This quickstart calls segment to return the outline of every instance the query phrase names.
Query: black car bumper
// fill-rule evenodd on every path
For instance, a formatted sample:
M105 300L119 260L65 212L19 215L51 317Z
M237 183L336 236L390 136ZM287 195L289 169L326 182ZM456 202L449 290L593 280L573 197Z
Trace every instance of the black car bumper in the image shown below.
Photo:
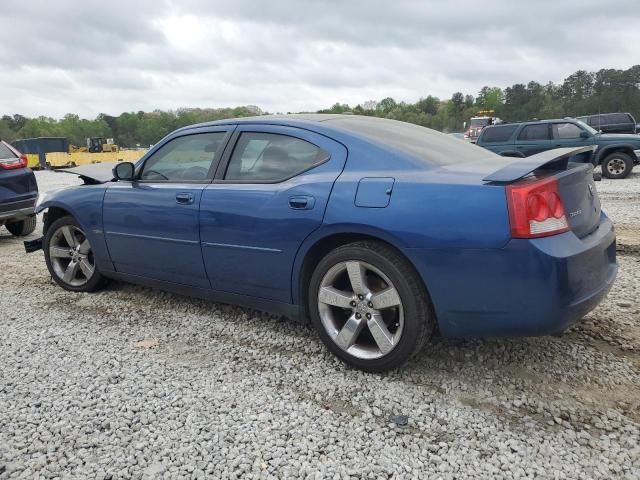
M30 199L13 202L0 203L0 223L3 223L9 220L20 220L34 214L35 209L36 197Z

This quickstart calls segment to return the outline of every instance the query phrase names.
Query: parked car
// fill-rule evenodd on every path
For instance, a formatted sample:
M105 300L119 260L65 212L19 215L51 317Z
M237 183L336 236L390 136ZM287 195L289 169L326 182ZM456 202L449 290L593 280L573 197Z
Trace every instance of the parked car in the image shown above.
M633 134L638 132L636 121L632 114L628 113L609 113L605 114L598 114L594 115L577 117L577 119L587 124L594 129L603 133L610 133Z
M606 178L617 179L627 178L640 157L640 136L624 134L602 134L577 119L557 119L506 124L487 127L483 130L476 144L503 156L520 157L527 157L534 154L555 148L589 146L594 147L593 154L585 153L575 157L574 161L590 162L602 166L602 173Z
M306 115L224 120L179 129L160 141L136 164L120 162L109 172L110 165L98 164L69 170L83 177L87 184L55 192L38 204L37 212L46 210L42 240L24 243L29 252L42 247L50 275L65 290L84 292L98 290L106 277L273 312L305 321L309 319L330 351L346 362L369 372L396 368L421 349L437 327L445 337L542 335L561 331L595 307L605 297L617 274L614 225L601 210L590 165L568 163L564 160L591 147L567 148L538 154L526 161L503 157L418 125L364 116Z
M27 236L35 230L36 220L34 213L34 208L38 194L37 184L34 174L27 166L27 158L9 144L0 140L0 228L2 224L14 236Z

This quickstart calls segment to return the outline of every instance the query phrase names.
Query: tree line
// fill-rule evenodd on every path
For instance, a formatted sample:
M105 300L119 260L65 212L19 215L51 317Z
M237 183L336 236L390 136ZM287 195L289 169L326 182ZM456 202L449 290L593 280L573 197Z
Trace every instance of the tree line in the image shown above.
M532 80L526 84L518 83L503 89L495 86L483 86L475 96L456 91L448 100L429 95L421 98L416 103L399 102L390 97L378 101L372 100L353 106L338 103L318 113L345 113L382 117L404 121L447 132L463 131L463 123L482 110L493 110L497 116L506 121L514 121L535 119L571 117L603 112L630 112L640 122L640 64L625 70L603 69L596 72L578 70L558 84L551 82L544 84ZM94 120L84 119L75 114L67 114L61 120L47 117L28 118L18 114L1 116L0 121L0 138L10 142L18 138L53 136L67 137L71 144L83 146L87 137L101 137L114 138L115 143L126 147L149 146L177 128L196 123L221 119L265 114L257 106L242 106L233 108L203 109L199 108L146 112L125 112L118 116L100 114Z

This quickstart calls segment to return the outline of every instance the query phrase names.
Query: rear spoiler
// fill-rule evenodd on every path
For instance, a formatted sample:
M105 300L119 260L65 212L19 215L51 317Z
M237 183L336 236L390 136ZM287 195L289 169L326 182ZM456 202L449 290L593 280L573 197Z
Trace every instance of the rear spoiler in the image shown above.
M499 182L512 182L521 178L538 169L549 169L564 170L567 166L569 157L585 153L594 151L595 146L586 146L582 147L559 148L546 151L524 158L516 158L508 165L494 172L483 178L484 181Z

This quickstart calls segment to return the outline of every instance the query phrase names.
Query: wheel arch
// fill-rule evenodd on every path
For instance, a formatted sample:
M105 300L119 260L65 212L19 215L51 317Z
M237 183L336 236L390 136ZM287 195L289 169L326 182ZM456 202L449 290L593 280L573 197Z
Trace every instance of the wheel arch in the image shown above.
M46 206L43 208L47 208L45 219L43 223L43 235L45 235L50 225L57 220L65 216L70 216L75 217L68 208L61 206L55 205L50 206Z
M633 159L635 155L633 148L629 145L625 144L619 144L615 145L609 145L605 147L596 154L598 155L596 164L602 164L602 163L606 157L613 153L620 152L624 153L628 155Z
M382 243L393 249L409 263L414 270L427 294L427 297L431 300L428 289L420 273L412 261L404 252L400 241L386 231L359 225L343 225L333 227L314 234L307 238L299 250L294 265L292 284L292 297L293 303L298 305L301 318L308 322L309 317L308 304L308 296L304 285L308 285L314 270L319 261L332 250L346 244L369 240Z

